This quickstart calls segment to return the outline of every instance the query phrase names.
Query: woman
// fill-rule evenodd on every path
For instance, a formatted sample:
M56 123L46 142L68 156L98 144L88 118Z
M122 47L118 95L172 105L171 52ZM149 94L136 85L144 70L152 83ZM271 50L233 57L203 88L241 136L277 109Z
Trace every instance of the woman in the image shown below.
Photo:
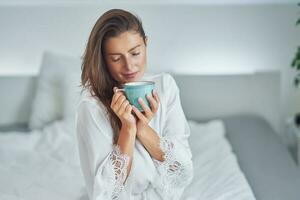
M159 199L180 199L185 188L191 181L193 174L192 157L188 142L190 131L180 103L178 87L171 75L165 73L149 76L145 76L146 60L146 50L147 40L140 20L135 16L127 11L119 9L113 9L106 12L98 19L91 32L83 58L81 80L83 88L83 95L78 107L76 115L76 127L81 166L90 199L148 199L152 200ZM150 103L150 108L143 101L139 101L145 112L141 113L136 107L130 105L122 91L116 91L123 83L140 80L150 80L155 82L157 88L147 97Z

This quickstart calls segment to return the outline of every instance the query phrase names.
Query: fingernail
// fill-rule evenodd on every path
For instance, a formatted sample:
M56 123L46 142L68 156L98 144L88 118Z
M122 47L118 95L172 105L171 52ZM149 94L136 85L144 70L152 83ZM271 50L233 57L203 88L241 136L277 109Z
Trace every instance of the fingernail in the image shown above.
M142 98L140 97L139 96L138 101L142 101Z

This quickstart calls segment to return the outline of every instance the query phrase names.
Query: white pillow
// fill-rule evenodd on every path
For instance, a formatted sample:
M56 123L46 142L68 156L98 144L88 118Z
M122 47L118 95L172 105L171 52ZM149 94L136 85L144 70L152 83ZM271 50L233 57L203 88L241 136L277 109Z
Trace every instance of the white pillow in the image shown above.
M81 61L79 58L75 58L68 56L46 51L43 55L41 67L37 82L37 88L35 96L32 103L31 111L31 115L29 121L29 129L39 129L43 127L47 124L63 117L63 109L64 111L63 99L64 93L63 88L64 79L68 74L72 73L76 73L80 74L81 65Z
M211 142L216 140L225 138L225 127L224 122L220 119L212 119L206 122L199 122L191 120L187 120L190 128L190 132L191 134L189 138L189 141L192 152L197 152L197 154L193 156L195 157L199 156L200 152L205 152L211 144Z

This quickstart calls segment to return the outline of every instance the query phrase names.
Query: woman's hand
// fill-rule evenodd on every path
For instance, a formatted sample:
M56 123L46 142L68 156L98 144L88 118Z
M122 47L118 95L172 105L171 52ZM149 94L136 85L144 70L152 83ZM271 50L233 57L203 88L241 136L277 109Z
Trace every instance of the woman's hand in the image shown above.
M132 128L136 128L136 121L137 121L133 114L131 113L132 111L132 107L129 102L126 98L122 91L118 91L116 92L117 87L114 87L114 94L112 98L111 106L110 106L114 112L119 118L122 124L122 126L124 126Z
M152 95L147 95L147 98L150 103L150 107L152 108L149 108L145 102L140 98L138 100L144 111L143 113L138 110L135 106L132 106L132 108L138 119L137 124L137 134L138 134L142 133L144 129L155 115L159 107L160 101L159 97L157 92L153 90L152 93Z

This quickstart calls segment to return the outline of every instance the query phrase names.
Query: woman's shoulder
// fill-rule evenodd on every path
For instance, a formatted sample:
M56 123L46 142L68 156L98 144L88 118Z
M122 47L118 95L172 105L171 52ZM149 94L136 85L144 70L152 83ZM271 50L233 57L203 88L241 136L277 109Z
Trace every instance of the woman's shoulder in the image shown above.
M105 111L106 109L104 105L96 98L98 97L93 96L89 90L83 90L81 94L79 102L77 108L77 114L81 109L87 110L91 112L97 112L106 113Z
M90 92L86 91L81 93L81 99L78 104L75 117L75 121L76 127L85 127L82 131L78 131L77 134L81 134L84 138L85 137L92 139L103 136L107 137L110 140L112 140L113 135L108 115L105 108L103 104L94 97L92 96ZM102 134L98 134L100 130Z

